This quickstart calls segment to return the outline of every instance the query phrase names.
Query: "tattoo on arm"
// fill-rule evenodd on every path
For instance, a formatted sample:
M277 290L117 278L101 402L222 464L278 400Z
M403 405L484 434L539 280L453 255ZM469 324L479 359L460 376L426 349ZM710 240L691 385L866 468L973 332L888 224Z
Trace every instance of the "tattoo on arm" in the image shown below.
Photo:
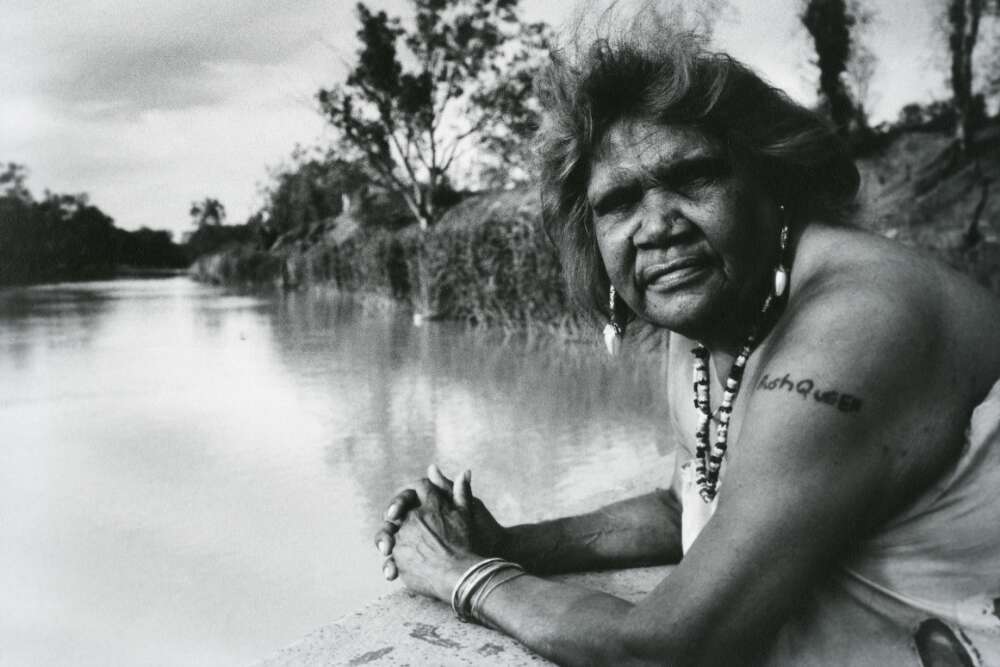
M787 373L783 376L771 378L769 374L765 374L755 387L756 391L771 391L784 392L799 396L804 400L812 399L817 403L832 406L842 412L848 413L861 411L862 399L835 389L820 388L812 378L803 378L796 380Z

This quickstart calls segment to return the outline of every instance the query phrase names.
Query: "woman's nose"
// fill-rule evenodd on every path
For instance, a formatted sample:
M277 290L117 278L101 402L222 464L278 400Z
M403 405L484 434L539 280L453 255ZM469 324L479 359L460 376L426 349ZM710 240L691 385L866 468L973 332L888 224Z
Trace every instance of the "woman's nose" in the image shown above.
M657 246L667 243L672 234L675 222L681 216L668 197L660 193L648 192L635 213L639 216L638 225L632 240L636 247Z

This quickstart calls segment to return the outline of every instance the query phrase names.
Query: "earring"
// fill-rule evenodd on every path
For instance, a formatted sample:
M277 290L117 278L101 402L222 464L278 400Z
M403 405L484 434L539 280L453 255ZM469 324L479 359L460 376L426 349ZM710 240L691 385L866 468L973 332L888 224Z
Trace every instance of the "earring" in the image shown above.
M773 292L775 297L781 297L784 293L788 284L788 270L784 265L784 260L787 249L788 236L789 230L787 223L783 222L780 232L780 248L778 264L774 270L773 287ZM779 204L779 210L783 216L785 209L784 204Z
M620 349L623 330L622 326L617 322L616 313L616 293L615 288L611 285L609 295L609 313L610 315L608 324L604 326L603 333L604 341L609 354L615 356L619 353Z

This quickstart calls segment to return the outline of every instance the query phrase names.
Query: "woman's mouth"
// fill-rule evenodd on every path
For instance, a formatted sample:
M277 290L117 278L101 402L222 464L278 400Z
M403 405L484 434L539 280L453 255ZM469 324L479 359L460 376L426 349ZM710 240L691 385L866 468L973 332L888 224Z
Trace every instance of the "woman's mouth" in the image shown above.
M708 263L701 258L689 257L651 265L642 269L639 275L640 284L643 290L651 290L660 292L669 291L697 279L710 268Z

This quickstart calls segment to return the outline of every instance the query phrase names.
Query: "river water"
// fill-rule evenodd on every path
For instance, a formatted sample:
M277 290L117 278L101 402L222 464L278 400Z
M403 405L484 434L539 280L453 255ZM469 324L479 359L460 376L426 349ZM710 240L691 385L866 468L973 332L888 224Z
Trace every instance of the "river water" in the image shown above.
M257 295L236 293L179 279L54 285L0 290L0 665L239 665L253 662L397 586L380 580L380 560L370 542L387 499L401 483L421 476L428 461L437 461L447 472L472 467L474 489L506 524L553 516L586 503L587 496L622 485L665 453L665 399L658 362L612 363L592 353L535 341L504 341L439 322L416 328L408 315L319 294Z

